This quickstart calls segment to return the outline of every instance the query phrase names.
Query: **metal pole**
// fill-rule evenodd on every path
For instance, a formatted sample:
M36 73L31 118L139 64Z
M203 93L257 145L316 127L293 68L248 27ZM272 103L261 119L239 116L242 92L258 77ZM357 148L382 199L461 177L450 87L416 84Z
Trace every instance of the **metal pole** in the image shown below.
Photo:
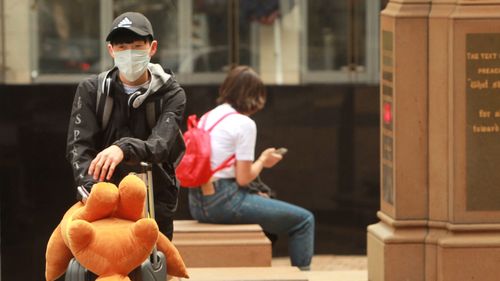
M154 205L153 185L152 176L152 164L145 162L141 162L140 164L142 168L142 178L146 185L147 191L147 195L146 193L147 199L145 205L146 205L147 217L155 220ZM161 265L158 257L156 245L152 251L152 266L154 270L158 270Z
M277 17L274 21L273 27L274 41L274 46L275 67L275 72L276 76L275 79L276 84L280 85L283 84L283 67L281 51L281 21L279 17Z

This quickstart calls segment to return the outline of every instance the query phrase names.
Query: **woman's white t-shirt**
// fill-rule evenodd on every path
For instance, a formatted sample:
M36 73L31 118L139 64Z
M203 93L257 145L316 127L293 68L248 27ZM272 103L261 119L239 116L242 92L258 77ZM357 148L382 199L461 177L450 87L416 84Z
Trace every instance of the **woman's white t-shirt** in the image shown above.
M255 122L247 116L242 114L231 114L225 118L215 126L211 132L211 166L213 170L225 160L235 154L236 160L245 161L253 161L254 157L257 131ZM208 113L204 115L198 123L199 128L205 123L203 128L208 129L226 114L237 111L226 103L218 106ZM235 178L235 166L234 164L229 167L221 170L213 175L216 178Z

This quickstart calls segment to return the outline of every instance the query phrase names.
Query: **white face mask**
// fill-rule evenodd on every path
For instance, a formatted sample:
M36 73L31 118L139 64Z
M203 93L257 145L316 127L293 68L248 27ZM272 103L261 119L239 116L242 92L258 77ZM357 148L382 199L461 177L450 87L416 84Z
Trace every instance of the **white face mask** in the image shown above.
M114 53L115 57L114 58L115 66L117 66L120 72L127 80L132 82L135 81L146 71L148 63L150 62L149 49L145 50L138 50L128 49L121 51L115 51Z

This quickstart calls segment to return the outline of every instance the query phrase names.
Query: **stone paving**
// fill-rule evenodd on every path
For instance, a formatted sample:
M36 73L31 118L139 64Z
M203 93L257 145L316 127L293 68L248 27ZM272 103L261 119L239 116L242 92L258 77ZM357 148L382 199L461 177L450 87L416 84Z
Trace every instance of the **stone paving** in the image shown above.
M272 267L278 270L268 271L269 267L265 268L225 268L223 273L217 268L191 268L192 277L191 280L196 281L231 281L254 280L294 281L367 281L367 260L366 256L347 255L315 255L311 265L311 271L303 272L298 271L298 269L290 267L289 257L276 257L272 259ZM171 278L170 281L188 281L191 279ZM248 277L249 271L251 276ZM234 274L235 270L238 274ZM257 269L258 272L253 271Z
M367 272L367 256L349 255L315 255L312 261L311 267L311 271L307 273L309 280L310 281L368 281ZM272 260L272 267L286 266L290 266L290 262L288 257L277 257Z
M315 255L312 261L311 268L312 271L345 270L367 270L367 256L349 255ZM288 257L275 257L272 261L272 266L290 266L290 262Z

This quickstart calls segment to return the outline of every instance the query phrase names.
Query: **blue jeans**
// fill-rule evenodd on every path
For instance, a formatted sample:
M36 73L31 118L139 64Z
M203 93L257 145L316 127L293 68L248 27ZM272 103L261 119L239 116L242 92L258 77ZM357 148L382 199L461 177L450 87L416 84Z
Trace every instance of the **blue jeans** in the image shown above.
M256 194L249 193L247 188L239 187L234 179L220 179L213 183L216 191L213 195L204 196L199 188L192 188L189 192L189 205L191 214L193 218L201 222L224 224L258 224L267 232L275 234L288 234L289 238L289 243L288 247L292 265L307 270L310 265L313 254L314 246L314 216L310 211L294 205L278 200L263 197Z

